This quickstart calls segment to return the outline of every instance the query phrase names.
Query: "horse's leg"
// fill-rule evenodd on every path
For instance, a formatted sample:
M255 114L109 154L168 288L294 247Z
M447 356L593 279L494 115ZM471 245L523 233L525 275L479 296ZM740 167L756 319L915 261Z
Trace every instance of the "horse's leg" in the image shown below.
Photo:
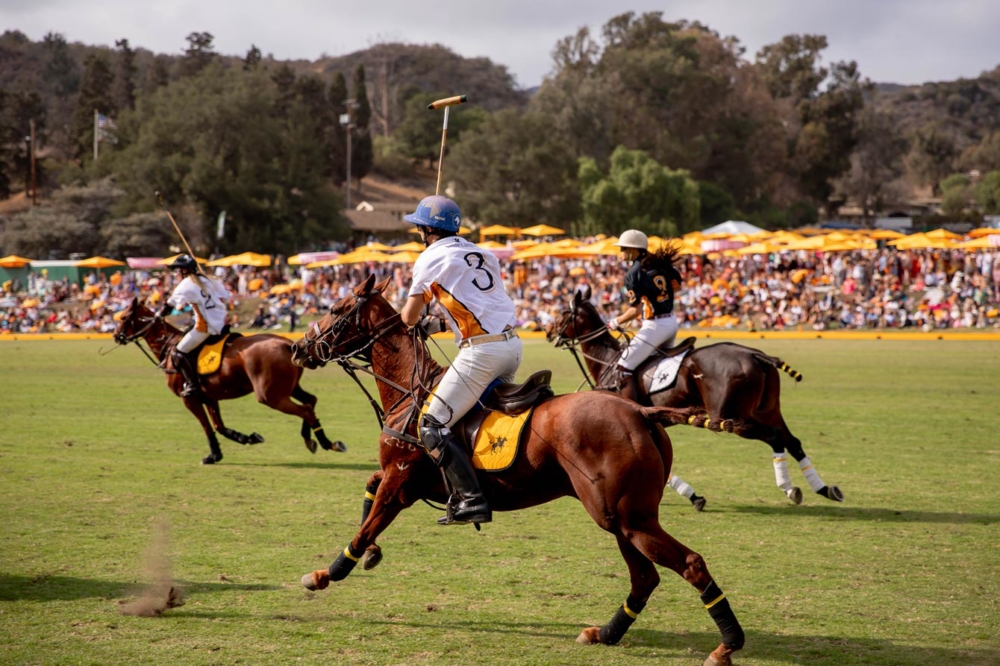
M257 433L246 435L225 426L221 416L221 412L218 401L214 400L206 400L206 406L215 428L215 430L228 439L243 445L251 444L256 444L264 442L264 438Z
M667 481L667 485L680 495L688 499L692 504L697 512L702 512L706 504L705 497L697 495L692 487L682 479L674 474L669 474Z
M210 454L201 460L202 464L213 464L222 460L223 456L219 443L202 403L197 399L193 397L182 398L186 408L198 419L206 435L210 449Z
M785 444L786 450L796 459L805 478L813 491L831 500L839 502L844 501L844 495L838 486L827 486L819 476L815 468L802 448L801 441L791 433L781 416L779 414L780 423L779 434L781 439Z
M334 450L342 453L348 449L342 441L332 441L326 436L318 418L315 413L315 406L318 401L317 397L307 392L297 383L292 392L291 397L300 402L307 411L307 417L303 419L303 425L301 431L303 438L306 442L306 446L314 453L316 448L316 443L312 442L311 435L315 434L320 446L325 450Z
M611 645L618 643L644 608L650 596L659 583L660 578L653 563L644 555L626 538L621 533L616 535L619 548L628 566L631 584L630 592L624 603L619 608L609 623L601 627L589 627L583 630L577 639L577 643L588 644L601 643Z
M363 504L361 526L367 521L372 509L377 493L378 488L381 483L384 476L384 471L380 470L372 474L366 485L365 494ZM382 560L382 555L381 548L374 542L368 546L362 559L362 565L364 570L370 570L376 567Z
M303 576L301 582L306 589L313 590L325 589L331 580L335 582L344 579L354 568L368 547L375 543L376 537L387 528L399 513L411 503L404 499L401 488L408 478L402 472L392 473L393 468L389 468L389 473L384 475L379 485L368 516L355 537L331 565L326 570L317 570Z

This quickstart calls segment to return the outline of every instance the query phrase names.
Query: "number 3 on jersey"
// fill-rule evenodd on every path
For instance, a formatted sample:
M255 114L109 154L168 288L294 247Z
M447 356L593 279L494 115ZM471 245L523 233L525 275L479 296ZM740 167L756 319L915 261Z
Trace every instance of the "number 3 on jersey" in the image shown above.
M472 284L479 290L484 292L489 291L494 288L494 278L487 268L484 267L485 260L483 254L476 252L470 252L465 255L464 259L468 266L479 272L484 273L488 284L482 285L479 281L483 277L478 275L472 280Z

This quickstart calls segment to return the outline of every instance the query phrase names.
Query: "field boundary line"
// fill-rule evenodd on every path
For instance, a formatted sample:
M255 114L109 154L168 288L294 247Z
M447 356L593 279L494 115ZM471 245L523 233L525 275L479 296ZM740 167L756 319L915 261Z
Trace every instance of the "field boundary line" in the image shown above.
M883 330L861 331L767 331L759 332L716 330L699 330L681 329L677 334L682 337L692 336L701 339L758 340L851 340L872 341L876 340L897 341L926 341L933 340L956 341L1000 341L1000 332L993 333L983 332L912 332ZM111 340L113 335L106 333L45 333L41 334L0 334L0 342L9 341L62 341L85 340ZM519 331L519 336L524 339L545 339L545 332L533 331ZM301 338L301 333L274 332L273 334L293 340ZM435 338L448 339L453 337L451 333L435 334Z

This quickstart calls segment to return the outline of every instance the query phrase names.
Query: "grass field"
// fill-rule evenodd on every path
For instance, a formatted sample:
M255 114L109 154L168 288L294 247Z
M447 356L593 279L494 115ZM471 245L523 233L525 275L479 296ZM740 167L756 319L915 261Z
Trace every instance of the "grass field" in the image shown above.
M435 511L421 504L404 513L381 539L385 562L316 594L301 589L299 576L330 563L358 529L364 481L377 466L376 423L361 393L337 367L309 373L303 384L321 399L317 410L330 435L348 442L349 452L308 454L298 436L299 424L248 399L223 404L229 426L267 436L267 443L250 448L223 441L225 461L211 468L197 464L208 451L199 427L136 348L96 355L108 342L0 342L0 662L43 664L700 664L719 638L694 589L668 570L639 620L618 647L580 646L573 641L584 626L606 623L628 592L628 576L613 539L594 525L574 499L514 514L500 514L478 534L469 527L438 528ZM665 529L703 555L745 627L748 642L736 663L766 665L807 664L1000 664L1000 457L1000 343L761 341L760 348L782 357L806 376L802 384L784 381L784 414L826 482L842 487L847 501L839 505L812 494L795 468L792 479L807 494L802 506L791 506L776 487L766 444L674 427L675 471L709 499L701 514L668 489L660 510ZM168 544L155 546L186 593L187 603L155 619L121 615L118 601L133 597L147 579L143 565L162 523L169 525ZM569 355L531 340L522 371L553 367L560 391L574 390L580 378Z

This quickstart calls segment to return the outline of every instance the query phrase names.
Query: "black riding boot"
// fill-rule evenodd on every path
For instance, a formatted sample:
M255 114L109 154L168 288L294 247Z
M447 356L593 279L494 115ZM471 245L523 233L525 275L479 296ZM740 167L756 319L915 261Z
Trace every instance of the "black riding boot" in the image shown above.
M181 375L185 382L180 394L183 397L197 397L201 395L200 384L197 373L194 359L188 354L175 350L173 356L173 361L174 367Z
M628 370L620 366L616 366L617 374L617 391L623 392L632 385L634 374L632 370Z
M420 430L421 440L436 464L442 468L455 493L449 500L447 515L438 519L438 523L443 525L457 523L480 523L491 522L492 514L489 504L479 485L478 479L471 462L459 443L449 429L434 422L431 417L425 416Z

